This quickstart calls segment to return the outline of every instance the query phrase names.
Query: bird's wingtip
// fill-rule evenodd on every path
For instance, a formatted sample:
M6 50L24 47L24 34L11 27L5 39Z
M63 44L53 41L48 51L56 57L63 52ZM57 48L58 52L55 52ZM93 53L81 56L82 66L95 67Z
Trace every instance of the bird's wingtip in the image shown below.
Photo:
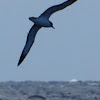
M19 68L19 66L23 61L27 54L24 54L24 51L23 51L20 57L19 61L17 65Z
M20 59L17 65L18 68L20 64L21 64Z

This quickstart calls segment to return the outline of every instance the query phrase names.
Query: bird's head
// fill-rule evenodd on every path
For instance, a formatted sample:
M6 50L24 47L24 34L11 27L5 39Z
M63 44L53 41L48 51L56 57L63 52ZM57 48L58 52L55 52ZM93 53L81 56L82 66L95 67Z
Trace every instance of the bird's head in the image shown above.
M29 17L29 20L33 22L35 22L33 21L37 18L35 17Z
M50 22L52 28L55 29L55 27L54 27L52 22Z

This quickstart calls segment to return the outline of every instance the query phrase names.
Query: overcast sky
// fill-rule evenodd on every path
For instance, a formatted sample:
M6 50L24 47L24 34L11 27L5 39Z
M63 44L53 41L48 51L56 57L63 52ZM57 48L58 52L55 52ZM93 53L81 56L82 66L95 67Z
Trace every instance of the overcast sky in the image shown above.
M52 15L50 19L54 24L55 30L51 28L43 28L39 30L35 40L35 42L26 58L20 66L21 67L17 67L17 64L22 51L24 47L26 42L27 34L33 24L32 22L27 19L32 16L37 17L44 11L49 7L63 2L66 0L10 0L0 0L0 81L23 81L28 80L37 81L65 81L70 80L73 78L75 78L79 80L96 80L100 81L100 10L100 0L79 0L75 3L67 8Z

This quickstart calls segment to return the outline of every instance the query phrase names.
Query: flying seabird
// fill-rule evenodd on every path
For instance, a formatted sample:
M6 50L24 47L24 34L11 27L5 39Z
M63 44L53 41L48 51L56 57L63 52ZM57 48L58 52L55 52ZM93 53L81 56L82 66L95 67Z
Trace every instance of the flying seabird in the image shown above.
M34 24L30 30L28 34L25 46L20 57L18 64L18 67L20 65L28 53L31 47L34 42L36 34L40 28L44 27L48 27L46 28L51 27L55 29L53 26L53 24L50 20L49 22L49 18L53 13L63 9L68 6L75 2L76 1L78 0L67 0L69 1L65 1L64 3L57 5L53 6L49 8L41 14L38 18L34 17L29 17L29 21L30 19L33 23L34 21Z

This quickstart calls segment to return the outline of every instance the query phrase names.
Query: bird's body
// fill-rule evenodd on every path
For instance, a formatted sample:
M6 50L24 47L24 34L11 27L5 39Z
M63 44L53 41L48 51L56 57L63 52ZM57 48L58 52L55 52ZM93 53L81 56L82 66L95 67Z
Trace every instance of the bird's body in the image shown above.
M32 21L33 23L34 21L34 24L30 30L28 36L27 35L27 40L24 48L20 57L20 59L18 63L18 67L20 65L28 53L31 47L34 42L37 31L42 27L48 27L46 28L50 27L54 28L53 25L54 24L50 21L49 20L50 17L53 13L63 9L68 6L75 2L76 1L78 0L67 0L69 1L65 1L64 3L57 5L53 6L49 8L38 17L37 18L35 17L31 17L28 19Z
M44 16L41 16L37 18L32 17L28 18L37 25L43 27L51 27L51 23L48 18Z

